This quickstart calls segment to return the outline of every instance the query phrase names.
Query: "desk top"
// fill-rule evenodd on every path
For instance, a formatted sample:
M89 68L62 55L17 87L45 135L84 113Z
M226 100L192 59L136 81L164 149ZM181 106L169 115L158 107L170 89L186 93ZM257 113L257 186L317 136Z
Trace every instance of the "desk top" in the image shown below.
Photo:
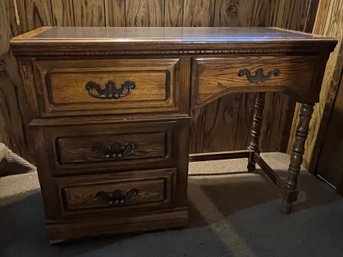
M49 45L60 46L64 46L68 45L69 49L87 45L101 45L109 47L135 46L133 50L156 50L156 45L166 50L170 49L175 50L204 49L205 44L207 49L225 49L229 46L236 49L256 47L286 48L291 46L293 49L299 47L306 51L310 49L318 50L318 46L323 51L331 51L336 43L335 39L312 34L271 27L42 27L16 37L10 41L15 51L19 47L31 47L36 46L40 47L43 45L48 48ZM53 52L59 49L51 49ZM122 50L129 50L124 47Z
M125 42L156 41L154 42L165 41L181 41L185 42L202 41L209 42L216 41L266 41L287 40L291 39L296 40L304 40L325 39L322 36L272 27L44 27L15 38L16 39L29 40L27 39L36 40L95 40L104 41L109 40L114 41Z

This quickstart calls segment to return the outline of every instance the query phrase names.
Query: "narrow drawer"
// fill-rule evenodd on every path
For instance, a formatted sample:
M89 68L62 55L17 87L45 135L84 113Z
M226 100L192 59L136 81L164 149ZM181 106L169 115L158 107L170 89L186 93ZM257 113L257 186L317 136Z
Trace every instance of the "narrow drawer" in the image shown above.
M128 209L143 209L145 208L154 209L170 207L172 202L172 193L176 169L162 169L158 170L146 170L139 173L135 172L128 172L119 176L115 174L92 176L82 176L56 179L60 194L61 204L65 213L72 212L96 212L103 209L119 211L124 211Z
M315 81L317 65L321 59L316 56L234 56L236 57L214 58L197 58L193 60L193 93L192 106L200 106L212 101L222 96L226 93L241 92L281 91L297 98L315 98L318 83Z
M40 97L41 116L63 116L97 114L112 114L158 112L164 111L167 112L178 110L178 102L179 91L178 87L179 75L179 59L161 59L109 59L103 60L99 59L71 60L38 60L33 62L35 67L36 81L39 86L37 90L42 97Z
M117 134L113 133L105 135L97 135L95 132L94 135L62 137L57 139L56 144L56 148L58 160L62 165L76 163L101 162L114 162L131 161L143 159L162 158L167 157L166 149L168 137L168 131L152 131L150 132L137 132L122 134Z
M177 145L180 140L180 131L185 129L184 123L177 121L164 121L162 122L126 123L110 124L82 125L58 127L51 127L43 128L46 144L50 152L49 156L52 175L58 176L118 171L122 171L138 169L174 167L177 161Z

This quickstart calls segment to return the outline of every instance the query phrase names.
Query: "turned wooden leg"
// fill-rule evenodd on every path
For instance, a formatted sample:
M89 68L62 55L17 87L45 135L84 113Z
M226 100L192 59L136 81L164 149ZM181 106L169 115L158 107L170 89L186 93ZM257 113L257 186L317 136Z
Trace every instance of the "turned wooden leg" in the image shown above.
M291 155L291 159L288 171L289 171L287 184L286 187L286 191L283 196L282 212L286 213L290 213L292 204L295 200L296 202L298 193L297 188L297 180L303 159L304 148L308 133L309 128L309 124L313 111L313 104L302 104L300 111L300 118L297 126L295 143L294 143Z
M258 93L255 102L254 110L253 121L251 132L251 140L249 145L248 148L250 152L248 160L248 165L247 167L249 172L254 172L256 168L256 163L254 158L254 154L259 152L259 140L262 124L263 117L263 113L265 98L265 93Z

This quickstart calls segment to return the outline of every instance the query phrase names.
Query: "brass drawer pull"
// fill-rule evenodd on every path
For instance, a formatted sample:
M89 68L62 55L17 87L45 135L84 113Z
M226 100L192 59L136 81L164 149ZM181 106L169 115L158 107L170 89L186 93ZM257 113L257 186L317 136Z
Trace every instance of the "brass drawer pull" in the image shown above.
M122 205L134 200L138 194L138 190L134 188L133 188L126 192L120 190L116 190L112 193L110 193L102 191L97 192L95 196L99 199L104 201L109 205Z
M136 86L134 81L126 81L122 84L120 88L117 88L117 87L114 81L110 80L106 83L105 84L105 88L101 88L101 86L95 82L93 81L89 81L85 86L85 88L90 96L101 99L117 99L130 95L131 92Z
M272 76L276 77L280 75L280 70L276 68L272 69L269 71L268 71L267 75L264 74L264 70L262 68L258 68L253 74L247 69L240 69L238 73L238 76L241 77L245 75L249 82L254 83L260 84L267 80L269 80Z
M114 142L116 143L113 143L108 147L101 143L96 143L92 145L91 150L96 153L108 159L120 159L132 154L137 147L137 144L134 142L129 142L124 145L121 145L120 143Z

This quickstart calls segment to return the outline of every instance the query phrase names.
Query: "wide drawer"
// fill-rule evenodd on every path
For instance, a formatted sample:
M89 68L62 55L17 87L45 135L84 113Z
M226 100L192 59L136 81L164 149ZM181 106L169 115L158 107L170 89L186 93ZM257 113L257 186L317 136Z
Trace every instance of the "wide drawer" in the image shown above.
M113 113L117 114L130 113L139 113L169 111L177 111L179 94L178 83L180 74L178 73L179 59L162 59L99 59L69 60L41 60L33 61L36 77L38 98L42 116L62 116Z
M60 195L61 205L64 213L87 212L96 212L104 209L110 211L115 210L119 215L121 211L126 212L133 209L143 209L147 208L151 209L171 207L172 201L172 192L175 181L174 180L176 169L164 169L162 170L155 170L143 171L140 173L130 172L120 175L113 174L93 176L81 176L65 178L58 178L56 181Z
M321 60L318 56L233 56L235 57L215 58L197 58L193 60L192 103L193 107L203 105L216 99L227 93L240 92L252 92L281 91L293 96L298 100L307 99L315 100L317 92L320 88L320 83L318 84L317 74L320 74L318 65Z
M51 152L45 156L49 156L50 170L52 174L56 176L93 173L112 171L122 171L136 169L174 167L178 159L178 143L186 130L186 121L162 121L160 122L141 122L109 124L84 125L42 128L47 148Z

